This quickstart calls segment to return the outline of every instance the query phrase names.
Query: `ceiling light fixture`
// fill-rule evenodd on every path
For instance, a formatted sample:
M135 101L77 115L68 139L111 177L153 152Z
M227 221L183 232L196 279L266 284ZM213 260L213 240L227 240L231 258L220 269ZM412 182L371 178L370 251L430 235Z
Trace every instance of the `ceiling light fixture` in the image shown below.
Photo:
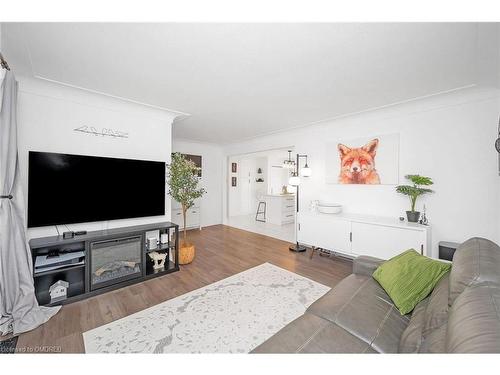
M295 165L296 164L294 160L291 159L291 150L288 150L288 159L285 159L282 166L286 169L294 169Z

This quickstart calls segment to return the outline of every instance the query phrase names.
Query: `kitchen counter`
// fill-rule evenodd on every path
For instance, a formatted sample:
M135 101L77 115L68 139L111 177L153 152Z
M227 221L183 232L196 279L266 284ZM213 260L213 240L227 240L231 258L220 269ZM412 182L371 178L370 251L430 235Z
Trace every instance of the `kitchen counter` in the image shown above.
M264 196L266 203L266 222L273 224L280 225L292 223L294 222L295 214L295 203L296 201L295 194L266 194Z

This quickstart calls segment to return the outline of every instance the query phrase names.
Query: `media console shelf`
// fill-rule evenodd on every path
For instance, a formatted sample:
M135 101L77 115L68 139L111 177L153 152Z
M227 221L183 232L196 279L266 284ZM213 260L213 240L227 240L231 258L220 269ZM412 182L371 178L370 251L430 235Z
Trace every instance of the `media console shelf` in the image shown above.
M62 236L55 236L31 239L29 243L33 260L33 274L36 296L40 305L52 306L69 303L113 290L152 278L162 276L179 270L178 253L179 229L178 225L170 222L158 223L88 232L87 234L64 240ZM37 258L47 256L51 252L60 253L59 257L49 258L53 261L63 259L63 255L74 255L74 260L66 265L56 264L54 270L50 267L40 268L35 268ZM67 298L55 302L51 302L49 287L60 280L68 282ZM159 243L155 249L149 249L145 233L158 231L159 236L166 234L168 239L167 243ZM152 262L147 254L153 251L165 254L166 258L164 268L154 270Z

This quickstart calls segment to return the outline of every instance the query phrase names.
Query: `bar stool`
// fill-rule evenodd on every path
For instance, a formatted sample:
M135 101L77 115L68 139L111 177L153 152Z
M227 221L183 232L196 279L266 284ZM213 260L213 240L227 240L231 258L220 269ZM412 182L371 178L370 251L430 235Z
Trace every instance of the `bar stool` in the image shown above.
M258 205L256 213L255 220L261 222L266 222L266 202L263 195L262 194L258 194L257 199L258 201ZM263 216L263 218L259 218L259 214Z

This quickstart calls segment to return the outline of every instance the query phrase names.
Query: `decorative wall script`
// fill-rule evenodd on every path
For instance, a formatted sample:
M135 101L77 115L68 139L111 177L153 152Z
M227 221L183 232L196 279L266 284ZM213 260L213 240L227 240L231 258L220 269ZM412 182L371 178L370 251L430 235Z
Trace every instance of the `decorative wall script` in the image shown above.
M129 137L129 133L114 129L104 127L99 129L92 126L83 125L83 126L74 129L74 131L80 132L97 136L107 136L115 138L127 138Z

